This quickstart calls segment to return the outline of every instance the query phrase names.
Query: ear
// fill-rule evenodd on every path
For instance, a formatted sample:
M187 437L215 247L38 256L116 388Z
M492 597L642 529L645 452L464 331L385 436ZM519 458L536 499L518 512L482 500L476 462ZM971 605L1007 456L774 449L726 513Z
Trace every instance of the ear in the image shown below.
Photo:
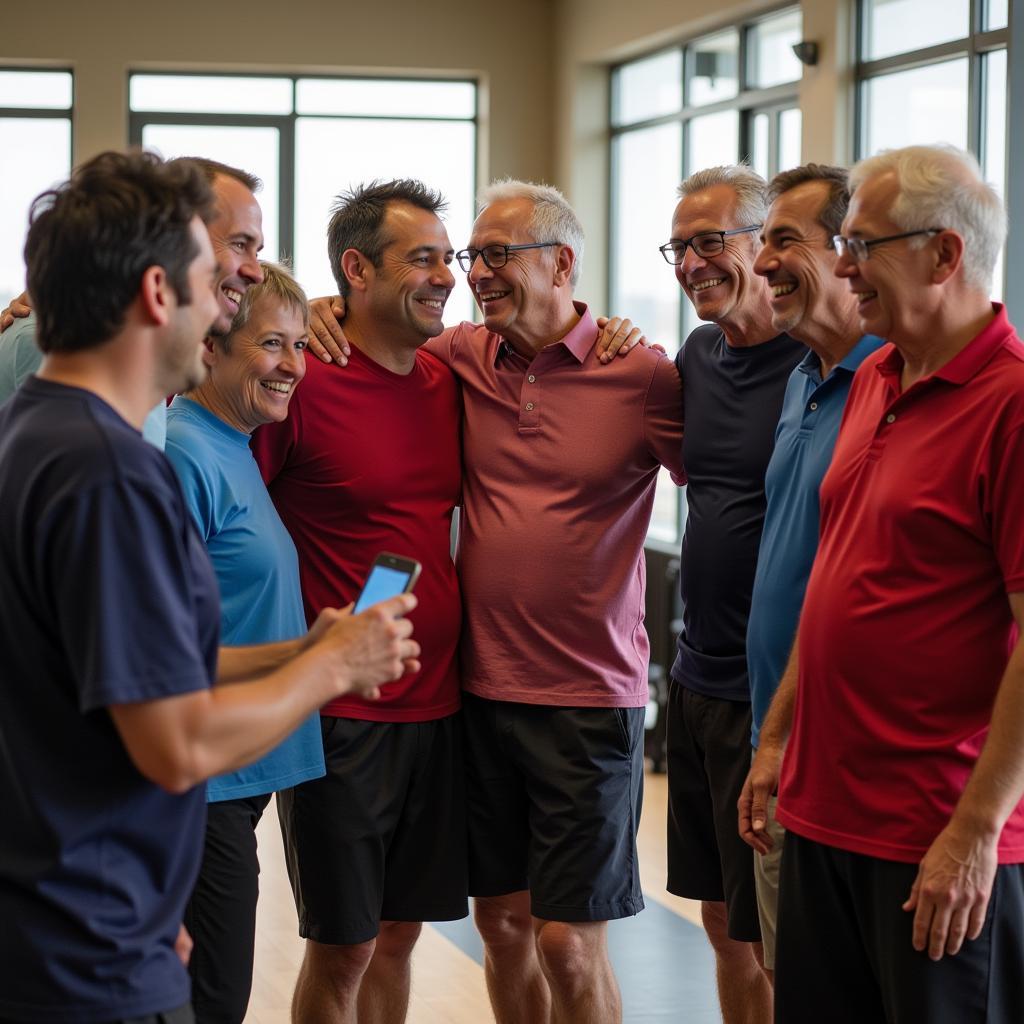
M558 246L555 256L555 270L554 283L560 287L569 283L576 260L573 250L567 245Z
M369 278L374 268L371 263L362 253L355 249L346 249L342 255L341 260L341 270L353 291L366 291L369 283Z
M965 247L963 237L953 230L944 230L932 240L932 247L934 254L934 263L932 273L932 282L936 284L943 283L953 276L962 264Z
M170 286L164 268L156 264L145 269L141 280L138 297L145 319L153 326L163 326L170 320L173 291Z
M217 343L211 337L206 337L203 342L204 350L202 354L202 358L204 363L208 368L212 369L217 361L218 351Z

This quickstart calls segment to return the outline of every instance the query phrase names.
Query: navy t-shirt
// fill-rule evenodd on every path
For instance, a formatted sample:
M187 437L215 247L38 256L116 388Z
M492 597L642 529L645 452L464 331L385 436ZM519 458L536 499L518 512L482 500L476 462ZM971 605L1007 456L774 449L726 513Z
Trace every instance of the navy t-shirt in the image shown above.
M671 676L674 681L701 694L731 700L750 701L746 656L747 621L766 504L765 477L789 375L808 350L785 333L757 346L730 347L720 327L709 325L694 329L675 359L682 380L685 417L683 460L686 471L688 513L682 542L680 580L684 620Z
M0 872L0 1018L44 1022L94 1022L166 1011L189 1001L189 977L172 949L199 863L205 820L204 786L175 797L144 778L129 758L107 709L110 705L170 697L208 687L216 669L219 615L216 581L169 462L95 394L33 377L0 410L0 759L0 805L3 814Z

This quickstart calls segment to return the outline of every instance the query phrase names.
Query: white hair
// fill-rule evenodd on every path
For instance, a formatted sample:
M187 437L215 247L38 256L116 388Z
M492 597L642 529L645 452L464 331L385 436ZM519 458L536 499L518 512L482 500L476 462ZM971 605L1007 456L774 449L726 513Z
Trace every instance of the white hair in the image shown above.
M941 228L954 231L962 237L965 246L962 264L965 283L988 294L991 287L993 271L1006 236L1006 210L994 189L984 181L980 166L972 154L948 145L918 145L884 151L857 163L850 171L850 186L853 191L869 178L891 171L895 173L899 191L887 215L896 226L907 231ZM924 238L912 240L912 244L926 245Z
M677 194L682 199L719 185L726 185L734 191L737 201L735 213L736 227L744 227L763 223L768 213L767 183L764 178L745 163L709 167L695 172L681 182L677 189Z
M557 242L570 248L575 256L569 283L575 289L581 273L584 245L584 232L578 217L562 193L552 186L507 178L495 182L484 188L478 196L478 208L479 212L495 202L525 199L533 204L534 210L528 231L534 242Z

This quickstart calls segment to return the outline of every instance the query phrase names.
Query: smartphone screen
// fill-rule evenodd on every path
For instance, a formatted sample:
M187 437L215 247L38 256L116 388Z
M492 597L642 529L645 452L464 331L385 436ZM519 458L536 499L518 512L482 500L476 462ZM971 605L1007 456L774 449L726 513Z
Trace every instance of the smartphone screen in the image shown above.
M375 564L372 568L353 610L356 614L377 603L405 592L409 583L412 573L408 571L400 570L379 564Z

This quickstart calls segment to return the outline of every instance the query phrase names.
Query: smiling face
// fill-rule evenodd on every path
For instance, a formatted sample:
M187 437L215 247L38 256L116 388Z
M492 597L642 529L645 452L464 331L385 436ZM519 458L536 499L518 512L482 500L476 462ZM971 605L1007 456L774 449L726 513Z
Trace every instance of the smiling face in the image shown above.
M207 370L204 360L205 348L203 342L219 312L215 288L219 274L207 228L199 218L195 217L190 228L198 253L189 266L187 277L190 299L187 304L175 303L172 319L168 326L167 344L163 347L159 372L159 389L162 394L176 393L196 387L206 378Z
M210 369L209 394L215 397L213 412L239 430L248 434L262 424L284 421L291 396L306 372L304 352L308 339L308 330L300 308L279 296L268 294L256 299L247 323L225 339L213 341L205 356Z
M455 282L450 266L454 252L443 223L436 214L404 201L395 201L388 204L382 230L388 241L381 254L379 267L368 267L366 290L367 311L383 334L392 337L397 345L416 347L443 330L443 310Z
M220 269L220 276L217 287L220 315L215 322L212 333L223 336L228 333L242 295L252 285L263 280L257 257L263 246L262 213L255 196L243 183L230 176L220 174L215 177L212 187L216 197L215 218L209 225L209 234Z
M754 273L753 266L757 248L755 232L725 237L723 251L713 257L700 257L688 246L683 263L674 268L676 277L700 319L725 325L738 320L755 319L763 309L766 299L764 286ZM736 222L737 196L728 184L718 184L686 197L679 202L674 213L671 238L678 240L688 239L700 232L729 230L751 226Z
M830 196L830 184L825 181L809 181L783 192L772 204L762 232L763 244L754 262L755 272L764 277L769 287L773 328L780 332L786 331L800 340L813 339L822 327L830 328L848 318L853 301L843 283L834 276L837 258L828 233L818 219Z
M862 331L890 340L913 335L931 298L929 289L934 263L931 251L935 243L931 240L920 246L914 245L921 239L898 239L871 249L869 258L858 263L845 254L837 259L835 273L844 280L855 297ZM889 212L899 193L896 172L888 171L866 179L854 192L842 231L843 236L862 238L867 241L900 233L905 229L890 219Z
M478 306L483 314L487 329L511 341L520 341L530 346L547 334L551 324L551 312L557 305L557 290L569 286L572 259L567 247L551 247L509 252L507 264L497 269L490 269L479 256L468 273L468 280ZM482 249L489 245L516 245L560 240L534 237L530 231L535 209L532 201L525 198L496 200L483 210L474 224L469 244L469 248Z

